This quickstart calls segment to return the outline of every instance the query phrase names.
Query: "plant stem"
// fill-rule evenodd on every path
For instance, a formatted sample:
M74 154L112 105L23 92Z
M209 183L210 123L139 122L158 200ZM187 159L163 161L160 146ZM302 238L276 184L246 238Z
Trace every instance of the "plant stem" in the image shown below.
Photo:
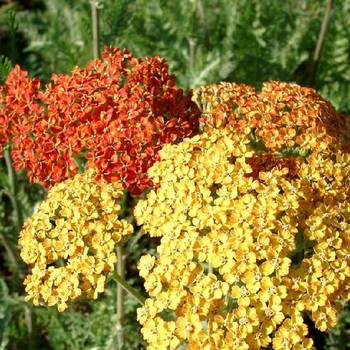
M124 278L121 277L118 273L114 273L112 277L111 278L119 284L131 295L142 305L144 305L145 301L145 297L141 295L141 293L137 290L129 285Z
M117 285L117 323L116 321L118 345L120 349L121 349L124 343L123 325L124 309L123 311L124 301L124 290L120 282ZM117 270L118 276L120 276L125 282L125 260L123 254L123 250L121 246L117 246Z
M4 156L8 174L8 178L10 187L10 198L12 202L15 213L16 219L16 224L17 232L19 232L23 224L23 216L21 208L20 203L18 200L18 189L17 178L15 170L13 169L11 157L9 149L5 149L4 152Z
M117 338L118 348L120 349L123 347L124 343L123 321L124 317L124 290L121 284L118 282L116 293L116 303L117 303L116 307L117 317L116 322ZM125 261L126 257L123 252L122 243L120 243L117 247L116 251L117 255L117 272L120 277L125 281ZM121 209L119 215L120 218L126 218L127 214L128 202L128 191L124 190L123 194L120 200Z
M33 335L33 316L31 311L29 307L27 305L24 310L25 316L25 320L27 328L28 334L28 348L29 350L33 350L36 348L35 343L35 339Z
M142 238L142 233L140 229L137 234L132 237L133 238L129 240L129 243L127 247L128 252L132 252L138 241Z
M90 0L91 8L92 28L92 38L93 58L97 59L98 58L100 53L99 48L99 10L98 5L99 7L99 1L97 0Z
M198 16L200 20L202 27L204 35L204 42L207 47L209 47L209 41L208 28L205 10L205 6L203 0L197 0L196 3L197 10L198 12Z
M309 82L312 86L314 84L316 73L318 66L323 46L328 28L331 16L333 6L332 1L333 0L328 0L327 3L324 16L319 34L316 46L312 60L311 65L309 78Z

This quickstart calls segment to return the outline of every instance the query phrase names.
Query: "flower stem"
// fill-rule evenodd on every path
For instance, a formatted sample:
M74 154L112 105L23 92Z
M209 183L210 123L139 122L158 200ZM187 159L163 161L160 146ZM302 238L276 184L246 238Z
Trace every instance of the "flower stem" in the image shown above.
M33 350L36 348L35 343L35 338L33 334L33 315L29 307L27 305L24 310L25 316L25 320L27 328L28 336L28 348L29 350Z
M325 39L329 24L332 12L333 6L332 0L327 0L327 2L323 20L322 23L317 42L315 50L313 55L310 72L309 81L309 82L313 86L316 75L316 73L320 59L321 53Z
M207 47L209 47L209 43L208 26L205 9L205 5L203 1L204 0L196 0L196 6L198 14L198 16L200 20L204 36L204 42Z
M23 216L21 208L20 203L18 200L18 186L16 173L14 169L13 169L11 157L10 152L8 148L4 150L4 156L8 174L9 185L10 187L10 198L15 212L16 220L16 224L17 232L19 232L23 224Z
M144 305L145 301L145 297L137 290L129 285L128 282L117 273L115 272L111 278L119 284L131 295L142 305Z
M14 169L13 169L11 156L9 147L4 150L4 157L7 169L8 176L9 188L5 191L6 195L10 198L15 215L16 236L19 232L23 224L23 215L21 206L18 200L18 186L16 173ZM11 241L7 239L5 235L0 234L0 240L6 251L8 255L13 271L18 278L21 279L23 278L23 274L19 264L17 262L17 252Z
M116 320L117 333L118 345L120 349L123 347L124 341L123 325L124 311L123 309L124 305L124 290L120 282L117 285L117 322ZM120 276L125 282L125 260L123 255L123 251L121 246L117 246L117 268L118 276Z
M98 58L100 53L99 48L99 10L98 5L99 7L99 1L97 0L90 0L91 8L92 28L92 40L93 56L96 60Z
M15 214L15 218L16 234L20 233L23 223L23 215L21 205L18 199L18 185L17 176L16 172L13 167L12 162L10 150L10 146L4 150L4 157L7 169L8 176L9 188L8 194L12 204ZM23 277L22 271L19 264L17 262L15 250L11 247L11 243L7 241L5 235L0 235L0 239L6 250L13 267L15 275L21 280ZM27 327L28 337L28 349L33 350L35 347L35 338L33 332L33 316L31 310L27 307L25 307L25 319Z

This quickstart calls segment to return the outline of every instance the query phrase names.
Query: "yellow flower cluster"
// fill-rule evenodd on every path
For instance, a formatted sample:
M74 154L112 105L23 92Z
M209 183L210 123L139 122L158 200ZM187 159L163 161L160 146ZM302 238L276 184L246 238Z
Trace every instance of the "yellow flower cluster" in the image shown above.
M91 298L96 299L99 293L103 292L107 274L113 270L116 261L115 246L124 236L132 233L132 226L124 220L119 220L118 215L120 208L118 201L122 194L122 187L118 182L110 183L95 180L95 173L93 169L89 169L86 173L77 175L73 178L56 185L50 190L46 199L39 207L37 212L26 222L20 234L19 243L22 259L28 264L32 266L31 272L24 281L26 292L26 300L32 300L35 305L45 303L50 306L57 305L59 311L64 311L67 307L67 302L75 299L82 295Z
M264 161L257 169L252 159L260 154L251 139L251 129L245 124L239 131L230 129L216 129L174 145L165 145L160 154L160 160L148 172L157 187L136 205L134 213L138 223L153 237L162 237L156 256L146 255L139 262L140 275L145 279L145 288L149 296L144 306L138 310L138 320L142 326L142 333L149 350L186 348L190 350L255 350L271 346L275 350L297 350L314 349L313 342L309 337L305 318L310 317L321 332L335 325L342 300L350 300L350 155L339 151L330 151L327 142L318 140L318 151L306 156L297 156L297 165L292 170L287 166L272 164L264 169ZM311 145L316 140L309 134Z

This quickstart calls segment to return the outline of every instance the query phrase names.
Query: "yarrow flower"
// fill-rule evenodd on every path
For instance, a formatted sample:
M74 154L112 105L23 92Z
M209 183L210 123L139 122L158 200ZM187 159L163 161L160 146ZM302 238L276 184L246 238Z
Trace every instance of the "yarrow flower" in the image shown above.
M314 89L300 86L294 83L273 81L264 83L260 92L245 84L227 83L214 84L198 88L193 91L193 99L201 107L203 114L201 121L202 130L208 130L218 127L233 128L237 130L242 130L247 126L251 128L255 136L271 151L283 152L295 147L304 152L317 149L318 140L321 140L331 146L340 147L346 152L350 152L350 145L348 138L350 131L350 124L349 119L337 112L330 103L322 98Z
M119 181L131 192L136 194L153 185L147 175L147 170L157 159L157 153L163 144L176 142L185 137L193 136L197 130L199 113L198 106L175 85L175 77L169 74L166 62L159 57L136 59L126 50L107 48L102 55L102 59L93 60L84 68L74 68L71 74L53 75L52 80L41 93L40 82L36 79L27 78L27 73L16 66L9 76L1 91L0 108L0 117L10 128L6 135L0 135L0 141L2 145L12 139L12 155L16 169L27 169L30 182L40 182L47 188L72 176L78 172L77 159L85 158L88 168L92 167L98 170L97 176L102 177L108 181Z
M83 295L89 298L96 299L99 293L103 292L108 273L114 270L114 266L116 262L115 246L134 231L132 227L126 220L119 220L118 215L120 208L118 201L122 194L122 185L118 182L108 183L103 180L99 181L95 179L96 173L95 169L90 169L85 173L76 175L72 178L54 186L50 190L46 199L40 205L37 212L25 222L19 238L22 260L31 266L31 271L24 281L25 289L27 294L25 300L32 300L35 306L44 303L50 306L57 305L59 311L64 311L70 302Z
M305 318L310 317L321 332L335 326L343 300L350 300L349 208L350 198L350 154L345 152L346 143L330 143L334 131L313 124L318 118L304 116L305 121L294 143L284 140L279 133L285 126L275 121L271 128L277 130L275 139L269 139L263 127L251 120L248 111L233 121L236 126L218 125L204 133L175 145L165 145L160 153L160 160L147 172L157 187L136 205L134 213L138 223L147 234L161 239L156 256L146 255L139 262L140 275L145 279L145 288L149 296L144 306L138 310L138 319L142 326L142 333L150 349L176 349L181 345L191 349L226 349L255 350L271 346L275 350L314 349L313 340L309 338ZM214 116L222 120L227 116L215 112ZM315 130L323 130L324 136L321 140ZM227 96L234 101L238 96ZM294 147L287 152L285 146ZM214 95L212 104L216 103Z
M0 125L2 126L0 130L0 157L2 152L2 148L11 140L18 135L31 132L37 116L43 114L43 108L39 102L40 96L40 80L36 78L32 78L28 77L28 73L16 66L9 74L4 85L0 87Z

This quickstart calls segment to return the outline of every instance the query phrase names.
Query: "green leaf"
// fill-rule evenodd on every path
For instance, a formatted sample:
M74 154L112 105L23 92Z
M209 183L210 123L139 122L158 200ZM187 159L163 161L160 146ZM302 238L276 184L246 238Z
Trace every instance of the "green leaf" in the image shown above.
M0 55L0 81L3 82L5 81L8 75L12 68L12 64L10 60L10 59L3 55Z
M0 186L8 190L10 187L7 174L3 172L0 172Z

